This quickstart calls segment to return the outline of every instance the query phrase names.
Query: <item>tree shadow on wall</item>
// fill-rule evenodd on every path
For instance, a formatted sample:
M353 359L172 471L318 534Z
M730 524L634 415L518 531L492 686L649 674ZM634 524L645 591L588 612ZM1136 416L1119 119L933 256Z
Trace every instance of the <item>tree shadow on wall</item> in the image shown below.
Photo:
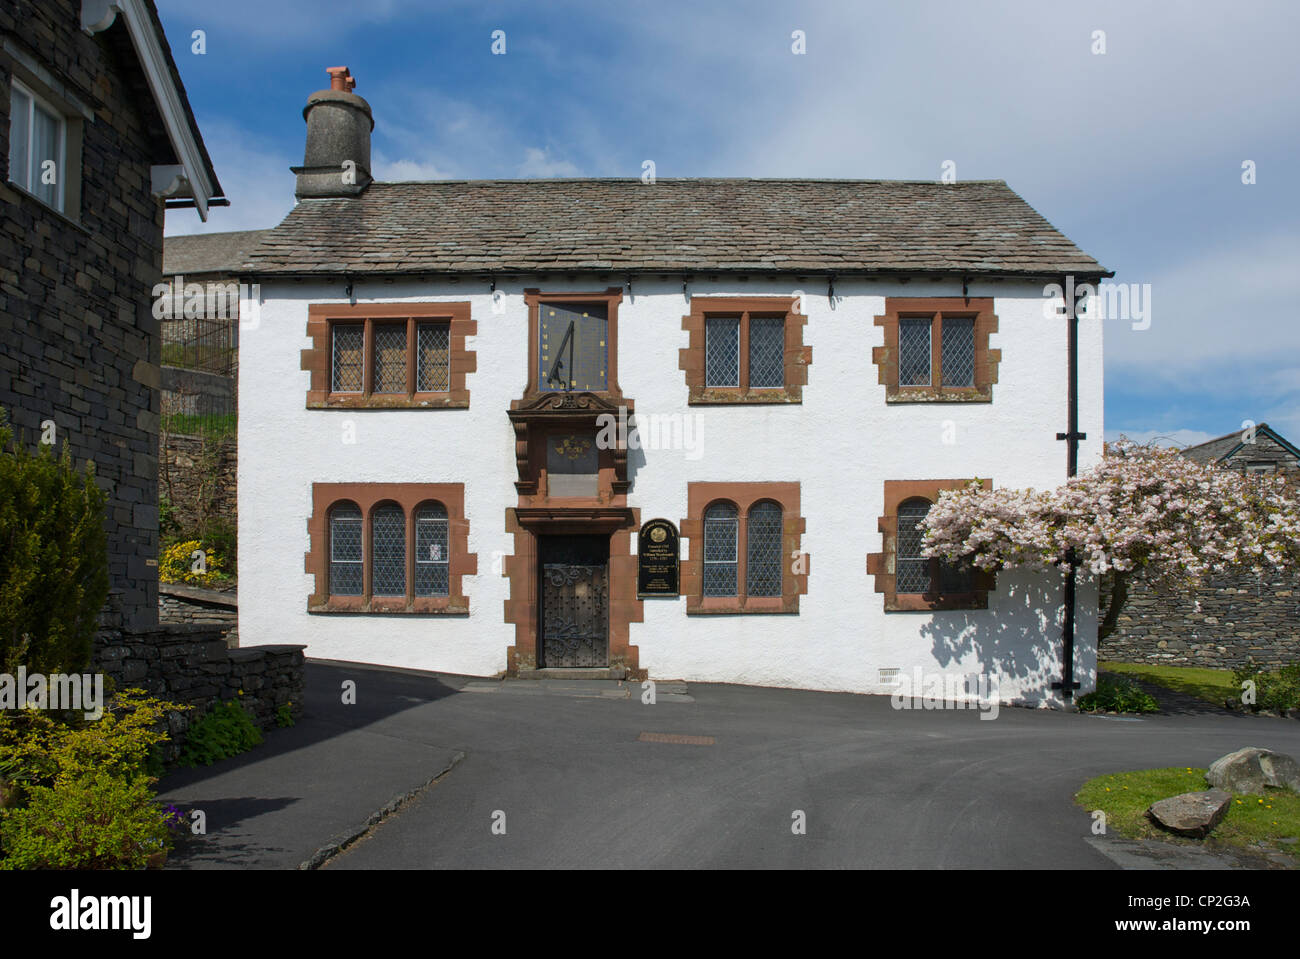
M1024 699L1025 693L1038 688L1044 697L1052 694L1050 683L1059 678L1062 628L1062 584L1042 575L999 574L998 588L989 594L989 610L935 611L920 633L930 641L935 660L945 668L970 672L972 659L978 662L980 672L996 679L1001 687L1015 684L1025 692L1005 698Z

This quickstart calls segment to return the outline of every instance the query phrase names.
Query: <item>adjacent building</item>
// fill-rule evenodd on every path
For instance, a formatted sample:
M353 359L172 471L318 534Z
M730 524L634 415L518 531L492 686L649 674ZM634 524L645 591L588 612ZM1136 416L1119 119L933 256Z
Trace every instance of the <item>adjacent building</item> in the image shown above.
M95 461L98 481L108 493L108 538L111 590L106 626L144 628L157 624L158 455L160 350L151 294L161 275L165 207L194 205L205 218L209 207L225 203L152 1L144 0L0 2L0 163L5 164L0 188L0 402L25 443L49 442L70 450L78 466Z
M471 674L631 676L887 693L916 674L993 677L1003 701L1060 702L1064 586L1059 575L1013 572L988 577L921 558L917 524L942 491L970 484L1045 488L1066 480L1071 354L1061 289L1111 275L1000 181L954 183L826 180L680 179L373 182L369 167L370 105L355 93L347 68L333 68L331 87L308 98L306 159L296 171L298 206L254 248L242 273L259 288L243 302L239 404L240 631L246 640L304 643L313 657ZM1102 331L1084 321L1077 342L1079 462L1085 468L1103 455ZM1096 593L1079 584L1074 672L1086 691L1096 678Z

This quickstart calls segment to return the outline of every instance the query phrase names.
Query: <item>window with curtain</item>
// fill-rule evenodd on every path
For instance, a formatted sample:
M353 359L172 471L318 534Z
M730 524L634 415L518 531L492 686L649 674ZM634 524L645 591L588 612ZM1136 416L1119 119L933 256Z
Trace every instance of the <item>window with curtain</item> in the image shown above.
M361 596L363 591L362 548L362 514L360 508L350 503L340 503L331 508L329 522L330 561L329 572L329 593L339 596Z
M66 175L64 156L66 151L66 122L62 116L14 80L11 86L9 179L55 209L63 212L64 183Z
M705 511L703 525L704 555L703 596L709 597L737 595L738 541L738 512L736 507L729 503L715 503Z
M415 571L414 594L418 596L448 596L449 578L449 527L447 510L440 503L422 505L415 515Z

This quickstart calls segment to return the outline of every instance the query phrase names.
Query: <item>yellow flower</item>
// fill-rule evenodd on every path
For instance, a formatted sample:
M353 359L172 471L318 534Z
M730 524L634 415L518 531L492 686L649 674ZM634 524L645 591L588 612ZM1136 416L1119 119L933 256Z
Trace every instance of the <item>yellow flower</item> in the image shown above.
M244 690L240 689L237 694L240 696L244 696Z

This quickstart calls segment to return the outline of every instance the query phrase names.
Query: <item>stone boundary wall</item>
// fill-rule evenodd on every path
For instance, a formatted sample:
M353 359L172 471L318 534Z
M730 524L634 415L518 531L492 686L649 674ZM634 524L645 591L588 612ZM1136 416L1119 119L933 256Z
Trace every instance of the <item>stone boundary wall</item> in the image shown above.
M217 625L226 630L226 643L229 648L238 648L238 623L237 594L233 591L224 591L159 583L159 623L170 625Z
M1215 578L1193 596L1159 594L1144 583L1134 585L1114 633L1100 643L1099 658L1110 661L1232 669L1253 664L1274 667L1300 661L1300 574L1258 578L1250 574Z
M172 505L175 517L184 529L194 529L204 518L219 517L228 521L233 528L237 521L237 446L234 440L208 444L220 447L212 453L215 463L212 470L205 469L203 462L205 440L200 437L183 434L163 433L160 440L159 461L159 491Z
M91 668L114 680L118 688L139 687L160 698L196 707L191 711L169 715L170 740L165 746L164 759L169 762L177 758L188 726L216 702L237 699L248 709L258 727L264 730L276 727L276 709L288 702L295 720L302 715L304 682L304 645L271 645L228 649L221 627L204 625L182 626L177 625L139 631L103 631L97 635Z

